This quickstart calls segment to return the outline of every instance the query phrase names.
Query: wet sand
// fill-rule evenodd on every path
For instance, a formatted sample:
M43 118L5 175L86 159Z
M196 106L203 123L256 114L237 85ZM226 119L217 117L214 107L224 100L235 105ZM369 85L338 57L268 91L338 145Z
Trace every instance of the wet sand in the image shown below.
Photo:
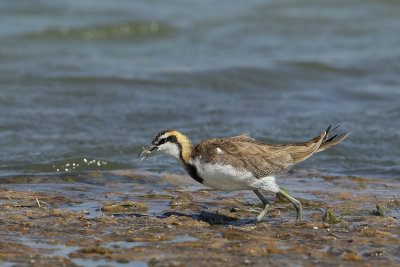
M72 175L25 177L14 177L0 186L0 266L231 266L235 265L264 266L400 266L400 179L369 178L353 176L344 177L328 176L315 172L295 171L280 179L280 184L303 204L303 221L295 222L296 212L290 202L270 194L264 194L273 204L267 215L259 224L254 221L261 208L261 203L251 191L231 192L211 191L198 185L187 176L155 174L128 170L124 171L101 173L83 173Z

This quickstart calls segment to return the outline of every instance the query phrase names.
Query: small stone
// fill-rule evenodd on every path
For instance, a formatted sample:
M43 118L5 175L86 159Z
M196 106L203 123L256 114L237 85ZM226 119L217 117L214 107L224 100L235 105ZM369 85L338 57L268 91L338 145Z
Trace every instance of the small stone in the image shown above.
M79 251L79 252L83 253L98 254L102 254L100 255L107 254L108 254L112 252L113 251L105 247L96 246L98 247L86 247L80 250Z
M244 259L243 263L247 265L248 265L252 263L249 259Z
M334 210L330 208L328 208L322 219L325 223L332 224L337 224L342 221L342 218L340 216L336 214Z
M361 256L359 254L351 252L346 252L342 254L341 253L341 257L343 260L350 261L359 261L361 260Z
M379 202L376 202L376 208L378 209L373 211L374 215L380 216L384 217L386 214L388 210L386 206L383 204Z
M178 196L178 197L172 200L171 203L171 208L176 208L180 206L184 206L185 207L193 203L188 197L184 196Z

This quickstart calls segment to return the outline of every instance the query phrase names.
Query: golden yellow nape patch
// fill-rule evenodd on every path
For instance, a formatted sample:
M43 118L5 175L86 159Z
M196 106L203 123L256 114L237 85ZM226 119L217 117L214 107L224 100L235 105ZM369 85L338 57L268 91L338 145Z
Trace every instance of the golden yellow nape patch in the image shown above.
M177 141L181 144L182 148L182 158L187 162L189 162L191 157L192 149L192 144L188 137L184 135L177 131L170 131L169 134L171 135L175 135L177 139Z

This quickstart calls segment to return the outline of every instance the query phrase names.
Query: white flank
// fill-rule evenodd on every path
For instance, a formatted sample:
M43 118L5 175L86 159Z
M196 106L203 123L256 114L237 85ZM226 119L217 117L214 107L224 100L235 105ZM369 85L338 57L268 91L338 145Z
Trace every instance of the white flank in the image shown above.
M217 150L218 154L224 154L224 153L221 149L217 147Z
M213 164L207 163L202 163L200 159L198 158L194 160L194 164L198 171L199 176L203 179L203 184L209 187L221 190L233 191L240 190L246 190L263 189L269 191L275 192L275 193L279 191L279 187L275 181L275 177L271 176L264 177L260 179L255 178L252 173L248 171L239 170L230 165Z

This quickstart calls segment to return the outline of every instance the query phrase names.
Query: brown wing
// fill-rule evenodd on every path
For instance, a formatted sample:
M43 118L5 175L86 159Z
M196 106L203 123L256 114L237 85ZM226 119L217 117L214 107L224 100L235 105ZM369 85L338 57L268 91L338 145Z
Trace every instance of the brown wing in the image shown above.
M313 154L317 152L325 138L325 137L327 133L326 131L319 136L313 138L308 141L300 143L285 145L285 151L290 154L293 159L293 164L303 161L308 158Z
M238 138L225 138L205 140L194 147L193 152L193 157L202 156L202 160L207 163L220 164L224 165L227 164L231 165L238 169L250 171L254 176L258 178L286 171L288 167L290 167L292 160L289 154L285 152L283 146L268 145L254 141L254 139L248 140Z
M294 164L304 160L317 151L326 135L326 131L320 135L306 142L286 145L275 145L258 142L247 135L242 135L229 138L217 138L205 140L194 147L192 157L195 158L201 155L204 162L218 164L228 164L233 166L238 169L250 171L257 178L268 176L268 175L281 173L286 171Z
M235 139L243 141L256 142L256 140L255 139L250 137L250 136L246 134L242 134L242 135L231 137L226 139Z

